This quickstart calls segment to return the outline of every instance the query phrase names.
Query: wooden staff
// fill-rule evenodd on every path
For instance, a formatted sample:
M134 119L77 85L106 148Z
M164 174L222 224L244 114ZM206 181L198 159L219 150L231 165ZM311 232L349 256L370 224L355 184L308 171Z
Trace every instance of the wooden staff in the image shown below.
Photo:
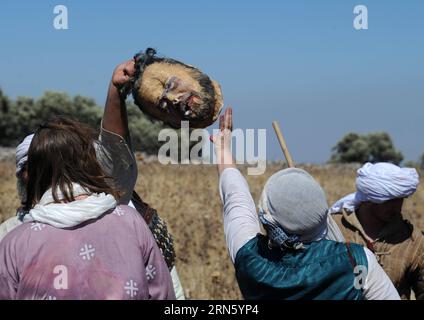
M278 139L280 145L287 162L288 167L290 168L294 168L295 166L294 162L290 154L288 149L284 138L279 125L277 121L273 121L272 124Z

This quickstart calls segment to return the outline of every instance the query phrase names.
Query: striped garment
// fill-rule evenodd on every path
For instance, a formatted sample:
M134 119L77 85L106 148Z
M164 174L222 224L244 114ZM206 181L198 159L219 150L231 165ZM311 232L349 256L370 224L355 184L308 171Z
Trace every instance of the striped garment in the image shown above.
M378 261L393 282L402 299L411 299L412 291L414 292L416 299L424 300L424 237L421 231L416 229L409 221L401 219L394 221L383 229L379 238L373 241L366 235L355 213L350 213L344 210L342 212L332 215L347 241L360 244L369 248L376 256Z

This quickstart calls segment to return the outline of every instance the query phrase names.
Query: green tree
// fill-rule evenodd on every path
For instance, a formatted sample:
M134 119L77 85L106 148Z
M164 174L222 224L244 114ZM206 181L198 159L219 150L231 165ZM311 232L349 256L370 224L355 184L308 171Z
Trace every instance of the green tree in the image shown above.
M391 162L397 165L402 161L404 157L400 151L396 150L393 143L391 138L388 133L384 132L378 132L374 133L370 133L366 138L368 142L369 148L370 158L369 156L369 161L374 163L377 162Z
M0 87L0 112L3 114L8 112L10 106L10 102L7 96L4 95L2 90Z
M355 133L348 133L332 149L333 153L330 162L339 163L348 163L355 162L364 163L368 160L369 156L369 150L368 141L362 136Z
M99 127L102 114L102 110L98 107L93 99L77 95L72 99L65 93L48 91L36 102L35 107L38 121L41 122L48 120L50 117L60 115L67 116L90 125L94 128Z
M423 153L420 159L420 169L424 170L424 153Z
M88 124L94 128L99 128L100 124L103 113L103 109L96 105L96 103L94 99L78 95L73 98L72 104L73 108L72 112L77 115L77 119L83 122Z
M390 162L395 164L399 164L403 160L403 156L401 152L395 149L393 142L388 133L384 132L377 132L366 135L361 135L354 133L350 133L346 135L332 149L333 153L329 162L338 163L345 163L356 162L360 163L371 162L373 163L378 162Z
M0 98L0 116L0 145L7 146L15 146L27 135L35 131L39 125L53 116L60 115L67 116L88 124L95 128L99 127L102 111L95 103L93 99L77 96L72 99L65 93L53 92L47 91L37 100L26 97L18 97L15 101L11 101L1 93Z
M158 141L158 135L160 131L165 127L162 123L158 121L154 121L150 120L147 116L142 113L136 105L131 102L127 104L128 124L131 136L132 143L134 150L146 152L148 154L157 154L160 147L163 143Z
M94 128L99 128L103 112L103 109L97 105L94 99L78 95L71 98L67 93L47 91L40 98L35 100L27 97L20 97L13 101L3 94L0 88L0 146L15 146L20 143L25 136L35 131L39 125L53 116L61 115L69 117L88 124ZM162 143L158 141L158 132L165 127L162 122L156 121L152 121L139 110L140 109L131 102L127 104L129 124L133 144L135 150L140 150L149 154L156 154Z
M11 105L10 101L7 96L4 95L0 87L0 144L4 146L4 140L6 139L8 127L9 118L9 114Z
M1 97L0 98L0 145L7 146L14 146L20 141L21 137L31 132L30 129L33 118L32 108L31 107L33 103L32 99L26 98L19 98L15 101L11 101L0 92Z

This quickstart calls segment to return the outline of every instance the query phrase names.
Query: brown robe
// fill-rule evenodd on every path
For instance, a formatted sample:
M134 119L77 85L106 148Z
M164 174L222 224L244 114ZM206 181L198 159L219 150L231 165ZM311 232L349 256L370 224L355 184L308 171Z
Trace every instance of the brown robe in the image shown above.
M400 218L392 222L384 228L377 239L373 241L365 233L355 213L350 213L345 210L341 213L333 214L334 219L338 225L346 241L357 243L367 247L376 255L378 261L393 282L402 299L411 299L411 291L414 292L416 299L420 300L424 300L424 237L421 231L417 230L408 220L404 220Z

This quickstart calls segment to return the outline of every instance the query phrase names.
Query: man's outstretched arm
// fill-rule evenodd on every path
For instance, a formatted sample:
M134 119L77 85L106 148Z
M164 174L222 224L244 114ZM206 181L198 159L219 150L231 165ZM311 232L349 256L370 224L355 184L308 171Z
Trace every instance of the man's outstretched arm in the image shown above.
M134 60L129 60L117 66L114 71L109 86L102 122L102 128L108 131L116 134L124 138L130 146L130 137L128 127L127 111L126 108L125 97L120 96L120 88L127 83L134 74L135 73Z
M119 204L128 204L131 198L134 189L138 174L137 165L131 144L129 131L125 98L120 96L120 88L127 83L134 74L134 61L130 60L117 66L114 71L109 86L99 138L99 143L96 148L97 158L106 175L113 179L113 186L122 192L122 196L119 200Z

